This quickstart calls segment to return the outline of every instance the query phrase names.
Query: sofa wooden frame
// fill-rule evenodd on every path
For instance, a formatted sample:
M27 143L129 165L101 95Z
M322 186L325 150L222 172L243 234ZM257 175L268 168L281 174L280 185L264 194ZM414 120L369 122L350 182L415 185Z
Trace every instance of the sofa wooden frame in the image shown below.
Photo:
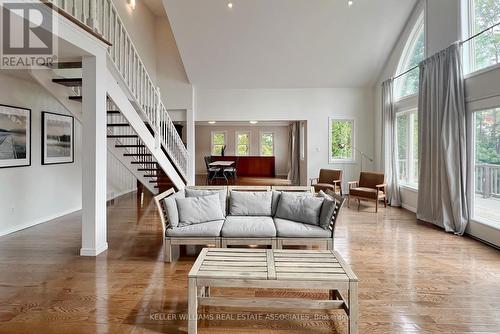
M184 245L200 245L221 248L226 248L230 246L269 246L274 249L282 249L289 246L316 246L330 250L334 250L334 234L336 221L338 217L338 213L346 199L329 191L327 193L336 199L337 203L335 213L330 223L331 237L325 238L311 238L307 237L299 238L284 238L280 237L266 238L242 238L208 237L170 237L166 236L166 231L168 227L168 222L162 200L175 193L175 190L172 188L168 190L154 197L154 198L160 217L164 239L164 262L171 262L179 257L179 246ZM308 186L303 187L301 186L191 186L186 189L213 190L227 189L227 205L229 202L229 198L231 190L242 191L277 191L310 192L314 193L314 187Z

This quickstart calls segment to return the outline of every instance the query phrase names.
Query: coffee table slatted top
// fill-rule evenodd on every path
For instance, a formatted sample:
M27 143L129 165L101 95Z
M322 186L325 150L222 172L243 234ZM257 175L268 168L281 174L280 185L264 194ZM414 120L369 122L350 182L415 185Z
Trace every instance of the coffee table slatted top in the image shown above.
M357 278L336 251L322 250L284 250L268 249L204 248L189 273L189 277L217 279L240 279L263 280L294 280L317 281L329 281L342 282L357 281Z

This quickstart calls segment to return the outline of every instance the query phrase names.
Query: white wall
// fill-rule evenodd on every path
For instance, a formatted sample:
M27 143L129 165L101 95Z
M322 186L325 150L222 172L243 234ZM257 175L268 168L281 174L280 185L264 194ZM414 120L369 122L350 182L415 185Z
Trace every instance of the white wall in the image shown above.
M126 29L130 35L133 43L136 47L142 60L148 71L154 83L156 81L156 48L155 17L144 3L143 1L137 0L135 9L133 9L127 4L127 0L113 0L118 12L118 13L124 24Z
M344 170L344 180L353 180L359 178L359 153L356 156L358 164L328 164L328 117L351 118L355 120L355 141L358 148L373 157L374 145L373 90L356 88L317 88L295 89L240 89L236 90L224 89L216 90L197 88L196 92L196 121L203 121L214 120L218 121L281 120L307 120L307 178L317 177L320 168L338 168ZM371 169L375 167L365 162L366 169Z
M157 83L160 88L163 102L168 109L192 109L192 97L193 91L188 79L167 17L157 17L155 23L156 43Z
M31 166L27 167L5 168L0 169L0 235L5 234L81 209L81 127L75 120L75 162L70 164L51 165L41 166L41 111L47 111L64 114L68 114L64 108L42 88L38 84L27 80L0 74L0 103L32 109L31 142Z
M70 114L65 108L43 88L27 75L20 77L0 74L0 104L12 105L31 109L32 113L31 136L31 166L27 167L5 168L0 168L0 236L50 220L55 218L81 209L81 126L75 118L75 162L70 164L48 165L41 165L41 111L47 111L63 114ZM108 181L107 198L109 199L134 190L136 186L134 177L112 156L108 153Z
M289 152L288 148L289 134L289 127L287 126L237 126L216 126L196 125L196 174L206 174L206 169L204 161L204 157L211 154L211 131L226 131L226 143L227 147L226 152L227 156L235 155L235 136L237 131L245 131L250 132L250 156L260 156L260 131L274 132L275 156L275 167L276 175L284 176L288 174L288 168Z

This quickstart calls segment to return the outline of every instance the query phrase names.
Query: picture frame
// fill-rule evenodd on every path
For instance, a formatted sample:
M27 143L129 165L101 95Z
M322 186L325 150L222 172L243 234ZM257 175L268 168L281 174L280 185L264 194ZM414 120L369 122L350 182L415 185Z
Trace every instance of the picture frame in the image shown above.
M0 168L25 167L31 165L31 109L8 105L0 104Z
M66 164L74 162L74 117L72 116L43 111L42 114L42 141L41 139L42 147L41 153L42 161L42 165Z

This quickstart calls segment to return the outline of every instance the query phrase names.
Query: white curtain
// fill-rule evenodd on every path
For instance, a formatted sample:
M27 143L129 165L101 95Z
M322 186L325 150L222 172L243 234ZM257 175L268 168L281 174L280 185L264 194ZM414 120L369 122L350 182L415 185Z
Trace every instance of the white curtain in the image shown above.
M289 153L288 170L289 168L288 178L292 185L300 185L300 126L299 122L293 122L289 127Z
M460 44L455 44L424 61L420 65L419 102L419 184L417 218L444 227L447 232L452 232L459 235L463 234L468 222L468 208L466 192L467 182L466 116L463 71L460 60Z
M387 194L389 205L397 207L401 206L401 201L398 180L399 180L398 169L398 155L396 143L396 117L393 99L393 79L389 79L382 83L382 158L383 168L385 175L387 187Z

